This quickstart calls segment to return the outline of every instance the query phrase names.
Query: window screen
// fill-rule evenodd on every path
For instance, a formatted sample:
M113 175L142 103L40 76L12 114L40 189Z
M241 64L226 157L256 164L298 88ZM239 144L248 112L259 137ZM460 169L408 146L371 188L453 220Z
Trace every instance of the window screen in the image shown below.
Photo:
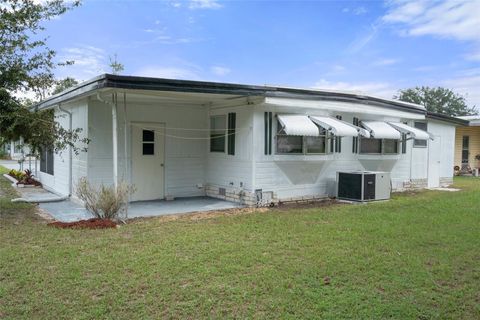
M384 139L383 142L383 153L386 154L397 154L398 152L398 140L390 139Z
M42 148L42 150L40 150L40 171L44 173L46 173L52 175L54 174L54 153L52 148Z
M225 152L225 146L226 138L225 140L226 132L226 115L222 115L218 116L214 116L210 117L210 152Z
M361 138L360 141L360 153L381 154L382 152L382 141L381 139L367 138Z

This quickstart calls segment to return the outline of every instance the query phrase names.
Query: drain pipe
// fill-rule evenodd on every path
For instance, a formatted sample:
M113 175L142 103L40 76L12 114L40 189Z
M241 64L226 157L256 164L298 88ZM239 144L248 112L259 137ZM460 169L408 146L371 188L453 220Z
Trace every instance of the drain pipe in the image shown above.
M72 146L69 146L69 193L68 197L72 196L73 188L73 181L72 177L73 173L73 153ZM73 125L72 114L71 112L67 110L62 108L60 104L57 105L58 110L68 114L69 118L69 130L71 133Z

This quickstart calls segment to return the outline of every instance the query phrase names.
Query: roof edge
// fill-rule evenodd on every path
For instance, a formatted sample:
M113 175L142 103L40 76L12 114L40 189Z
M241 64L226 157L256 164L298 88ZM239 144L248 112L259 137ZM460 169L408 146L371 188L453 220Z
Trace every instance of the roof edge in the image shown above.
M31 107L37 109L44 109L99 89L105 88L130 89L187 92L200 93L223 94L254 95L298 98L299 99L328 99L337 100L354 101L365 104L375 104L385 107L393 107L407 110L411 112L425 114L426 110L423 106L401 101L391 100L358 93L350 93L316 89L267 86L201 81L171 79L120 75L106 74L102 74L48 98Z
M427 111L426 116L428 118L441 121L452 123L457 125L468 126L469 122L468 120L459 119L459 118L439 113L431 112Z

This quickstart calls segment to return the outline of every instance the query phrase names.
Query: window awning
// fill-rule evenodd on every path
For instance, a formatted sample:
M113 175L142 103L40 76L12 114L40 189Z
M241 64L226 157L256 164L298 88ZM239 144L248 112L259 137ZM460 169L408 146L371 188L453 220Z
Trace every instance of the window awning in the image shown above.
M277 117L283 129L287 135L308 136L319 136L319 128L305 115L283 114L279 114Z
M403 123L395 122L388 122L388 124L402 133L409 134L414 138L420 140L428 140L429 138L433 140L433 136L427 132L407 125Z
M310 119L315 123L330 132L337 136L344 137L355 137L359 135L358 130L354 126L337 119L329 117L315 116L310 116Z
M393 128L392 126L385 122L379 121L361 121L362 125L368 130L369 130L372 137L376 139L395 139L399 140L401 137L400 132Z

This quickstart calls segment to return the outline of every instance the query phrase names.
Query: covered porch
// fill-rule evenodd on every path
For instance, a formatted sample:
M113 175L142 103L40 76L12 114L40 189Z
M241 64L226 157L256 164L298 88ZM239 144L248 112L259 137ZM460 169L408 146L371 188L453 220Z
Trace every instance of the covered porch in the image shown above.
M186 197L171 201L162 200L144 201L131 202L128 207L126 214L123 212L119 218L124 219L128 219L150 217L155 217L179 214L187 214L197 212L205 212L241 208L245 207L240 204L218 199L207 197ZM57 221L66 222L71 222L80 220L94 218L81 204L68 200L64 201L56 202L40 203L39 207Z

